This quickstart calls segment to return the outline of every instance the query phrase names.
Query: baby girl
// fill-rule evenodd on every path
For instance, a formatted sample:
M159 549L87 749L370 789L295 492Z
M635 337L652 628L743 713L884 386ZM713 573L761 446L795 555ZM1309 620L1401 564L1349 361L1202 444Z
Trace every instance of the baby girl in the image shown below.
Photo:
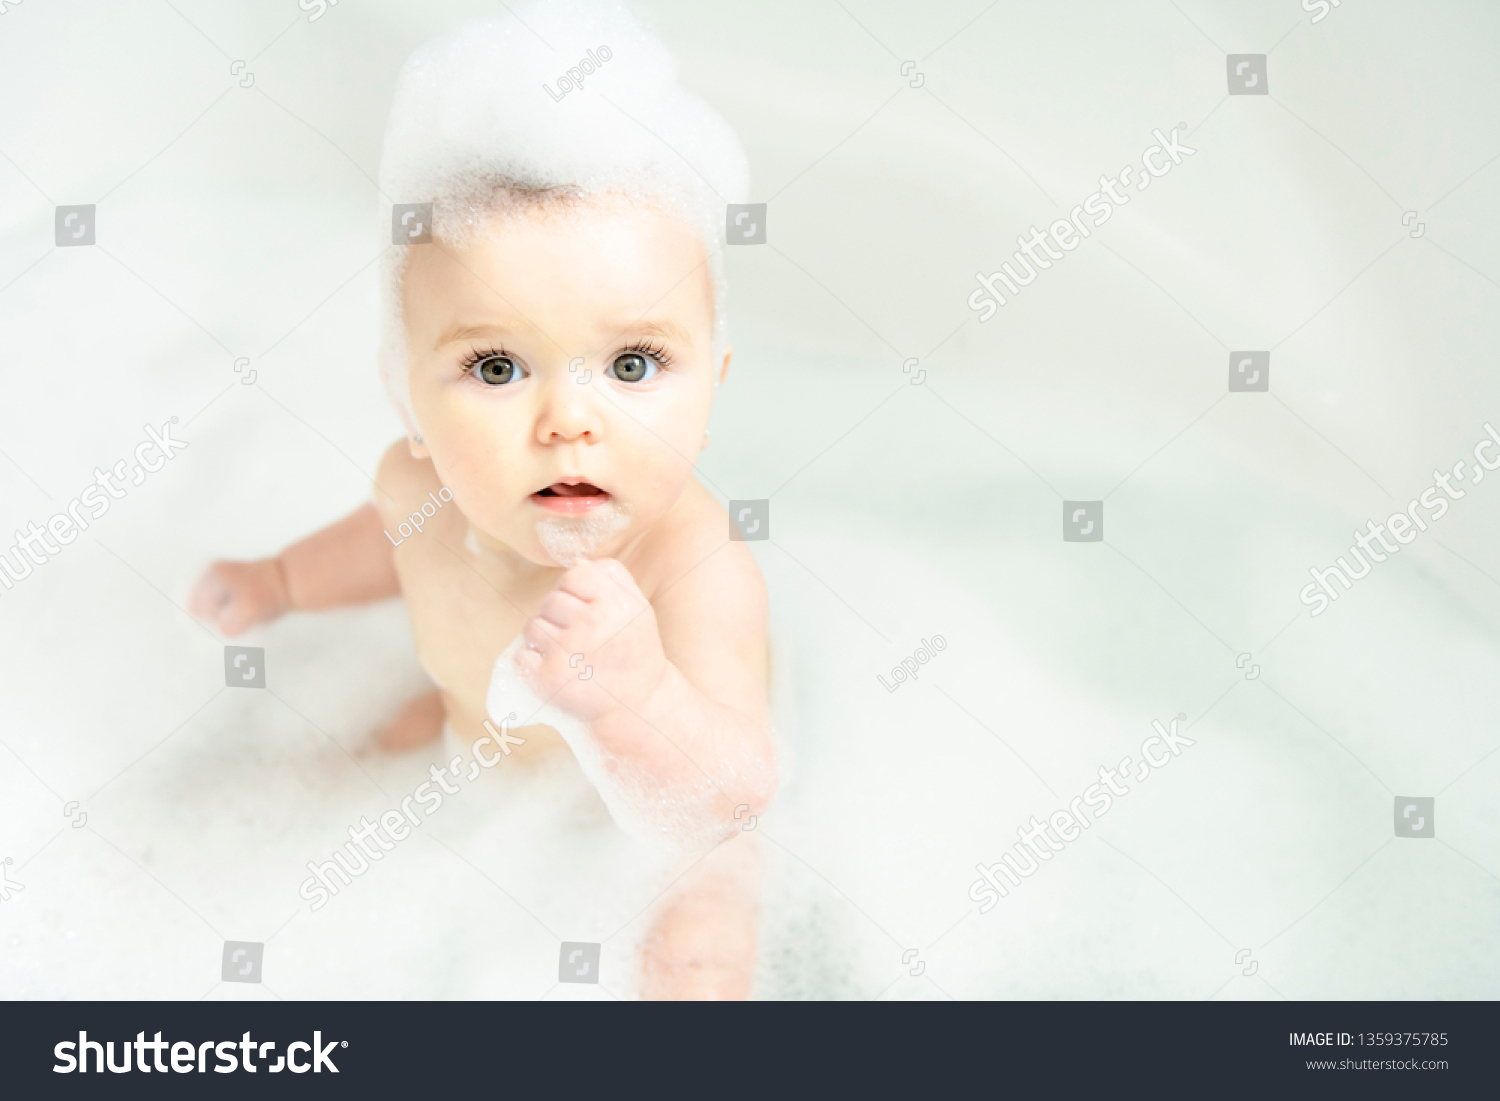
M384 273L382 378L408 433L380 459L372 503L265 561L213 563L194 591L192 609L228 637L283 614L404 596L420 661L437 688L407 705L378 739L387 750L412 748L450 731L464 746L484 736L486 715L521 700L510 726L516 756L573 752L622 829L680 852L708 851L657 912L641 953L641 992L648 997L746 997L754 961L754 900L743 815L759 813L774 795L778 775L767 709L767 609L763 579L720 504L692 476L717 390L728 372L722 256L726 203L744 201L746 163L732 132L714 112L676 86L674 58L617 5L539 4L503 19L472 21L416 51L400 73L380 167L385 226L396 220L404 242L389 248ZM431 202L431 224L391 218L392 206ZM560 98L549 87L571 67L585 80ZM429 504L421 533L402 540L400 524Z

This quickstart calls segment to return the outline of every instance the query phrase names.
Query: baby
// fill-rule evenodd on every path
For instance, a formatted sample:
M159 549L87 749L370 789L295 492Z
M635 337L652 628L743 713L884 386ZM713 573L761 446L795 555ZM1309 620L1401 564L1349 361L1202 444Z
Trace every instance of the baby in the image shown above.
M215 562L194 589L191 608L228 637L283 614L405 596L420 662L438 687L407 705L378 739L390 751L416 747L450 731L464 747L485 736L484 720L518 700L513 760L572 751L622 829L699 859L656 913L642 950L641 993L648 997L746 997L755 960L753 856L740 824L773 798L778 776L767 707L767 611L764 584L747 548L731 539L726 510L692 477L717 389L729 369L721 259L726 203L744 199L745 159L724 121L675 85L674 59L617 5L537 4L505 19L472 21L417 50L404 66L395 95L380 169L388 225L391 205L432 202L431 242L393 245L384 272L382 376L408 431L380 460L373 503L261 562ZM554 89L569 68L578 74L562 97ZM406 218L404 232L424 239L429 229ZM406 521L426 503L421 532Z

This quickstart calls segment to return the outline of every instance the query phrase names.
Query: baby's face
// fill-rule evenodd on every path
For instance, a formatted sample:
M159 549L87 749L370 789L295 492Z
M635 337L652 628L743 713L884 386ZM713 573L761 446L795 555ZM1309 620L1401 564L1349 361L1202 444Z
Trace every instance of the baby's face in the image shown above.
M568 564L577 556L608 557L663 517L679 499L703 444L714 388L729 364L712 362L713 300L703 247L694 235L657 211L610 197L560 211L520 214L493 221L493 233L458 251L441 245L412 247L403 288L412 405L424 442L412 447L418 457L430 456L442 481L477 532L541 565Z

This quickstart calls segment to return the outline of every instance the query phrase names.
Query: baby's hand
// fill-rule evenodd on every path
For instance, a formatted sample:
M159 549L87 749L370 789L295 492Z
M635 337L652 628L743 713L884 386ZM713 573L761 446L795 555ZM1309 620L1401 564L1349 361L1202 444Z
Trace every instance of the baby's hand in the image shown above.
M561 575L554 589L543 598L538 616L529 621L522 634L527 645L516 654L516 666L540 697L583 722L591 722L624 706L640 713L661 681L667 666L654 611L627 569L615 559L584 560Z
M275 619L288 610L289 600L286 579L279 561L273 558L249 562L217 561L211 564L194 586L189 599L189 613L206 621L225 637L234 637L253 625Z

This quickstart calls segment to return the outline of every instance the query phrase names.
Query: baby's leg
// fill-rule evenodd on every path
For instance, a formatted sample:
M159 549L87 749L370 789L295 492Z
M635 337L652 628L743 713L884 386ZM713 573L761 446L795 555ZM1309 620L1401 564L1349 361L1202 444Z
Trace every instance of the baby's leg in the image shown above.
M398 753L435 741L441 736L446 715L446 711L439 689L434 689L407 703L392 722L376 735L376 745L385 752Z
M751 992L756 954L756 923L761 857L753 834L742 833L717 847L686 874L659 908L643 943L641 997L648 1000L744 1000Z

